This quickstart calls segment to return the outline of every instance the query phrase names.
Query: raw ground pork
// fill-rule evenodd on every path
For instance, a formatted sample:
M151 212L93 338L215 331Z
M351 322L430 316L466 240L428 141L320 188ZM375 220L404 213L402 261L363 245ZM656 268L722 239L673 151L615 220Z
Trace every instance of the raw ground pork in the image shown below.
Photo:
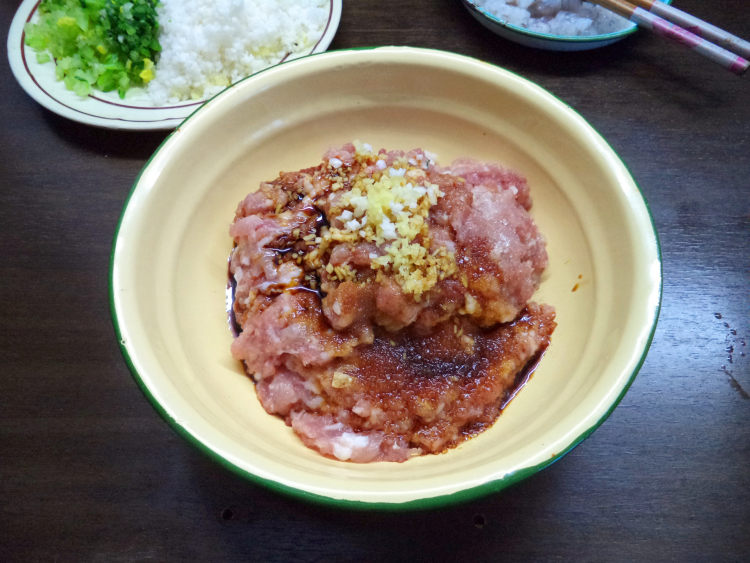
M547 262L546 246L527 210L532 206L525 178L500 166L463 159L441 169L425 151L373 151L368 145L350 144L328 152L319 166L282 174L241 201L230 231L236 244L230 260L230 276L235 287L233 313L239 332L231 351L255 380L258 397L266 411L283 417L305 444L332 458L357 462L403 461L414 455L443 452L487 428L494 422L528 366L545 350L555 326L553 308L529 302Z

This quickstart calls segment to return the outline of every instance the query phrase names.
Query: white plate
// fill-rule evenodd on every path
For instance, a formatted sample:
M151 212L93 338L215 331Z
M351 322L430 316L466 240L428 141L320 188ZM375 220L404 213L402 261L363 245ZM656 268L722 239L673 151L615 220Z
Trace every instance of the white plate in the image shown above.
M95 92L84 99L65 88L64 84L56 79L53 62L38 64L34 50L24 44L24 24L38 17L36 12L41 0L24 0L16 12L9 31L7 47L9 60L12 71L22 88L35 100L49 110L62 116L85 124L113 129L142 130L173 129L206 101L198 100L163 106L155 106L141 89L129 90L124 100L114 92ZM320 37L311 50L302 55L323 52L328 48L338 28L342 9L342 0L329 0L329 14L327 23Z

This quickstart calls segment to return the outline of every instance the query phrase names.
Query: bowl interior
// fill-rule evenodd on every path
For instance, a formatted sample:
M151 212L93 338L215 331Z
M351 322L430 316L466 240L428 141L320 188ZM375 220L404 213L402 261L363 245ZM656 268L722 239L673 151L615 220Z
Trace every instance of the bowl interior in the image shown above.
M602 421L627 389L649 344L660 302L660 266L656 237L643 198L623 165L603 140L575 112L533 84L491 65L449 53L409 48L381 48L370 50L333 52L283 64L244 81L211 100L168 138L141 172L122 217L113 255L112 280L113 311L123 350L138 381L161 412L185 434L227 466L282 490L323 501L382 506L444 503L496 490L562 455ZM233 243L227 232L238 202L261 182L286 171L315 165L327 148L357 139L388 148L422 147L438 154L443 165L462 155L501 163L527 175L534 201L533 214L548 242L550 265L535 299L556 306L559 326L536 373L491 429L446 454L416 458L403 463L352 464L329 460L306 448L280 419L265 413L256 398L254 385L228 351L232 338L226 316L227 259Z

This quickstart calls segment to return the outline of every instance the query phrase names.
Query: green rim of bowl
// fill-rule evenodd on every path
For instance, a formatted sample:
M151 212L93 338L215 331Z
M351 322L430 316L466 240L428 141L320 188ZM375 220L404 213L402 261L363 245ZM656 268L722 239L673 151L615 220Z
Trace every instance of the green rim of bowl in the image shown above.
M559 35L534 31L512 24L495 16L483 9L475 5L472 0L461 0L466 7L477 15L488 20L497 25L504 27L513 32L533 38L553 42L564 42L580 44L603 42L612 42L633 34L639 27L631 21L629 27L610 33L591 36L579 36ZM667 4L671 4L672 0L660 0Z
M258 476L232 463L198 439L170 415L154 396L134 366L130 353L123 339L115 303L114 282L115 255L121 227L131 199L144 172L155 157L169 141L203 106L200 106L164 139L139 172L126 199L115 230L110 258L109 279L109 300L114 330L122 355L138 386L161 417L181 436L203 453L226 468L253 483L295 499L326 506L345 509L391 511L424 510L446 507L467 502L498 492L527 478L556 462L587 438L608 418L626 394L644 362L653 339L662 303L663 277L663 265L661 247L651 211L639 185L634 181L648 214L656 246L656 253L659 264L659 278L658 299L653 311L650 332L640 358L619 395L602 417L578 436L563 450L542 463L512 472L499 479L449 494L400 502L371 502L346 499L339 499L313 493ZM556 100L581 120L597 134L628 171L631 177L630 171L611 146L583 117L555 95L515 73L501 69L531 84ZM296 64L308 58L326 56L332 53L342 53L364 51L393 50L392 46L379 46L337 50L309 55L281 65ZM470 57L436 49L397 47L405 52L428 53L459 58L488 65L500 69L495 65ZM208 104L236 85L272 69L267 69L241 80L208 100L204 105Z

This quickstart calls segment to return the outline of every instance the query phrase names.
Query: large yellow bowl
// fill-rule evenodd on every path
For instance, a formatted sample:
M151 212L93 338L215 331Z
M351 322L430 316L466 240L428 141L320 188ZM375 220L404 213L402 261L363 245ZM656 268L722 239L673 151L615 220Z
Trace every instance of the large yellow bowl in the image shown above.
M553 463L601 424L625 393L645 357L657 321L661 294L661 264L656 234L643 196L615 152L576 112L533 83L495 66L451 53L411 48L387 47L316 55L264 71L224 91L188 118L158 149L135 182L116 235L111 267L111 296L114 321L123 353L137 381L159 412L186 438L218 461L254 481L303 498L352 508L429 507L465 500L499 490ZM535 299L556 306L559 325L537 372L490 430L446 453L415 458L403 463L354 464L327 459L305 447L281 419L266 414L257 400L254 385L228 351L232 339L226 313L227 258L233 243L227 232L238 202L263 180L317 163L327 148L356 138L387 149L422 147L436 153L441 164L466 155L510 166L528 176L534 201L533 214L548 243L550 265Z

